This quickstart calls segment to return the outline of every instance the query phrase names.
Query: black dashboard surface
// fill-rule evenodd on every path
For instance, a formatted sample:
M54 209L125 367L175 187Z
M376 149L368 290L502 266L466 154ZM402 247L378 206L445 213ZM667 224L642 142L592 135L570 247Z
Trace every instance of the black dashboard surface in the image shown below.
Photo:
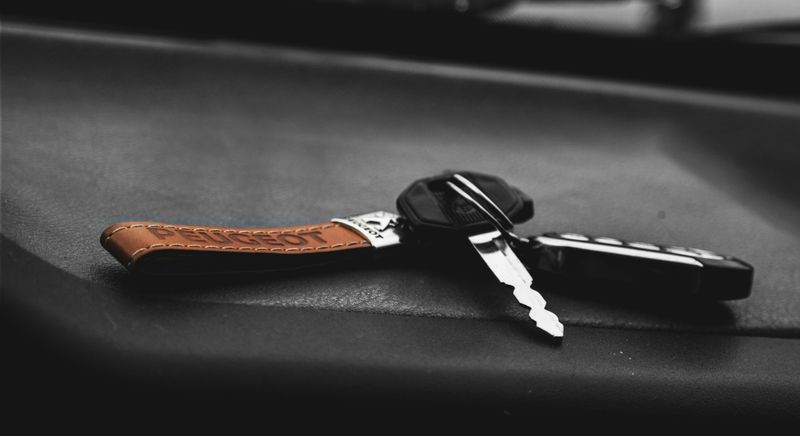
M355 396L471 398L503 407L584 405L586 410L641 408L724 413L755 401L750 413L791 413L800 403L800 299L797 261L800 257L800 188L794 172L800 160L800 106L792 103L585 79L239 43L171 39L3 23L2 178L3 306L74 348L112 361L126 375L171 374L189 384L212 373L221 384L303 392L343 386ZM518 234L566 231L707 248L736 255L756 266L755 285L750 299L724 303L687 302L649 296L647 289L619 296L602 289L576 289L543 282L542 292L567 327L562 345L547 344L526 322L526 314L474 259L444 262L440 252L403 260L306 273L199 281L154 281L132 277L97 243L101 231L113 222L137 220L232 226L276 226L322 222L334 217L394 207L395 196L412 180L455 167L500 175L535 198L536 218L518 227Z

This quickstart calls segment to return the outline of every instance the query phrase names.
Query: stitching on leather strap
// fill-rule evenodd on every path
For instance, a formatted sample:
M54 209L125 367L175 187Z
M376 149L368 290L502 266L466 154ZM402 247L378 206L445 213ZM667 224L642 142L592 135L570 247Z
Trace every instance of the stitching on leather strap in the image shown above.
M249 251L284 251L288 252L318 250L331 249L344 246L363 245L368 245L369 241L349 241L349 242L318 246L319 247L291 248L262 248L242 247L207 245L171 243L171 244L158 243L138 249L131 254L131 259L126 266L131 267L137 255L152 248L165 247L201 248L210 249L234 250Z
M248 235L259 235L294 233L321 230L340 226L336 223L323 225L284 230L260 230L256 231L246 230L239 230L220 228L186 227L170 225L148 224L135 224L128 226L122 226L111 231L107 237L102 242L103 246L112 236L126 229L141 228L158 228L180 230L196 232L225 233L232 233Z

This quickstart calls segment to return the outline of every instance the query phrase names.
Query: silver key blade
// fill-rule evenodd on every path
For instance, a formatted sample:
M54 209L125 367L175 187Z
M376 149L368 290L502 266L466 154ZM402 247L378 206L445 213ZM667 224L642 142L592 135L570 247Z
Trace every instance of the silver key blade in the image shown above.
M532 288L532 278L530 274L503 237L497 230L470 236L469 239L475 249L500 282L514 287L513 294L519 303L530 308L529 316L536 323L537 327L554 337L562 338L564 328L555 314L545 309L546 302L540 293Z

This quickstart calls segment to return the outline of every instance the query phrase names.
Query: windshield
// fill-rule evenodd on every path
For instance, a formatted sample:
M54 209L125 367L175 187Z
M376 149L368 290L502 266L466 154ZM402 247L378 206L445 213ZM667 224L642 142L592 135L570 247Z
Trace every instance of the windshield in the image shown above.
M795 83L800 72L789 60L796 58L800 40L800 0L357 0L273 0L268 8L245 2L229 2L224 7L199 5L188 11L184 8L120 8L110 5L82 9L58 4L44 10L22 3L0 6L5 18L20 21L51 22L154 34L162 33L183 38L198 38L207 42L246 41L321 50L358 53L442 64L470 65L489 68L595 78L772 97L795 100L800 99Z
M800 1L795 0L557 0L317 0L312 3L336 4L362 8L411 11L418 14L457 14L480 17L490 22L562 31L599 32L635 36L658 35L704 35L737 34L759 32L781 33L783 37L774 39L776 43L792 42L793 38L785 38L800 21Z
M800 1L794 0L666 0L654 1L636 0L608 1L546 1L526 0L514 3L496 16L496 20L532 26L547 26L567 30L582 30L636 34L675 33L697 35L750 32L756 30L785 30L800 23Z

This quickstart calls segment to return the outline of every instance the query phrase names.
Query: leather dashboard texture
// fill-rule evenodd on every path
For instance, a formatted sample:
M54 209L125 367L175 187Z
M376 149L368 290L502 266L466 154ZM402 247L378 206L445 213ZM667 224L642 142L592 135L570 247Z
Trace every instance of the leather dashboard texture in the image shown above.
M617 83L246 44L134 36L3 23L2 210L4 301L62 331L136 355L136 350L180 356L204 350L213 355L235 354L268 362L326 362L340 369L358 355L376 375L383 364L424 374L409 383L425 384L425 362L442 376L438 388L456 396L460 389L445 370L489 372L473 389L517 389L507 377L534 377L545 396L565 395L561 384L570 374L600 383L583 394L581 402L604 401L601 390L627 386L628 399L608 402L622 407L645 399L634 387L639 383L716 386L711 397L694 398L714 409L763 391L763 408L796 406L800 389L796 364L800 355L800 201L796 169L800 161L800 106L792 103ZM610 288L580 289L543 280L541 291L567 328L561 348L544 345L526 330L526 314L475 259L434 253L299 274L191 280L146 280L131 275L100 246L97 235L111 223L127 221L191 222L236 227L278 227L323 222L335 217L393 208L396 196L411 181L447 169L465 169L500 175L535 199L536 217L516 229L522 235L564 231L706 248L746 259L756 268L753 296L740 302L702 303L649 295L647 288L620 295ZM314 352L297 349L315 331L334 336ZM721 401L726 374L749 374ZM407 354L389 364L376 354L383 347ZM658 397L664 404L690 391L677 389ZM749 373L761 365L771 369L765 380ZM753 388L760 383L774 387L770 392ZM536 370L524 362L542 361Z

